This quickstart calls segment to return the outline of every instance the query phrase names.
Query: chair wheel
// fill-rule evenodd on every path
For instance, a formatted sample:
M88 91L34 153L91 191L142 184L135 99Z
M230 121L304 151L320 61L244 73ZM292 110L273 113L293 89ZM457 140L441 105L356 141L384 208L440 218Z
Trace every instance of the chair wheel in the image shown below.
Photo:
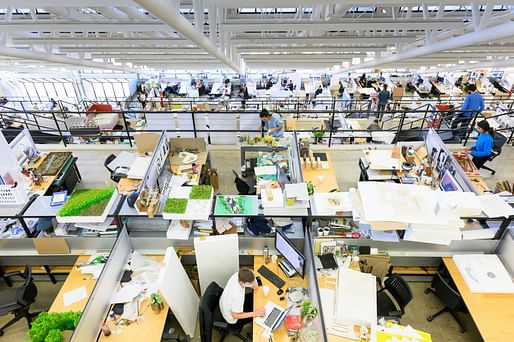
M497 172L493 171L491 173L492 175L496 175L494 174Z
M3 336L4 334L3 330L0 330L0 336Z
M427 321L430 322L433 320L433 316L427 316Z
M430 291L427 287L424 291L425 294L429 294L430 292Z
M460 333L465 333L466 332L466 328L462 328L458 331L460 331Z

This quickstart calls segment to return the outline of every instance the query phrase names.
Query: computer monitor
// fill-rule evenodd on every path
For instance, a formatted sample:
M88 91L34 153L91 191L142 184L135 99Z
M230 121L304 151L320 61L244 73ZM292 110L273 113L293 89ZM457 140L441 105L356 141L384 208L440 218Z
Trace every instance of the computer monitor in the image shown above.
M299 275L303 278L304 276L305 257L303 255L285 235L281 230L277 229L275 236L275 248L289 263Z
M440 189L444 191L463 191L462 187L460 185L452 174L447 170L446 170L440 180Z

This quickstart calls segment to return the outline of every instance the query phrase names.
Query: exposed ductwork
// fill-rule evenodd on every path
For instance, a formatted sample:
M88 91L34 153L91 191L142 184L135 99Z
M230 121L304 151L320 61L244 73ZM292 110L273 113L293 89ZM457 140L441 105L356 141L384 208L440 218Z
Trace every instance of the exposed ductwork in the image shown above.
M503 24L459 36L409 50L393 55L388 56L364 63L358 64L340 70L336 73L338 74L358 69L364 69L373 68L379 66L404 60L432 54L448 50L452 50L472 45L475 45L512 37L514 34L514 22L510 22Z
M220 52L203 34L199 33L187 19L182 16L177 8L172 8L169 10L162 10L170 7L169 3L165 0L135 0L135 2L147 10L166 24L197 45L212 55L220 61L235 71L239 72L238 66L225 55Z

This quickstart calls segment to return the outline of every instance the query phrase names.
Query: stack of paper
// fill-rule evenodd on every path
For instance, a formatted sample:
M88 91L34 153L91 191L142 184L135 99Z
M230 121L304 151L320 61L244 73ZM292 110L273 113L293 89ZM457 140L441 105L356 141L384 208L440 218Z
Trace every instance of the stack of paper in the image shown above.
M314 215L330 215L335 216L339 212L345 212L352 211L353 207L351 198L351 194L348 192L333 192L329 193L313 193L313 206L312 210Z
M281 188L263 188L261 193L262 207L265 208L283 208L284 206L284 196L282 192Z
M482 205L482 209L487 216L491 218L508 217L514 215L514 209L500 197L501 196L497 195L488 195L480 196L479 200Z
M286 198L292 198L296 202L292 205L287 205L288 207L303 208L309 208L309 197L306 183L299 183L297 184L285 184L285 190Z
M172 220L167 231L166 235L167 239L182 240L186 240L189 238L193 223L192 221L186 220Z
M482 293L514 293L514 284L510 275L496 254L482 255L483 254L477 255L467 254L469 255L454 255L453 260L471 292Z

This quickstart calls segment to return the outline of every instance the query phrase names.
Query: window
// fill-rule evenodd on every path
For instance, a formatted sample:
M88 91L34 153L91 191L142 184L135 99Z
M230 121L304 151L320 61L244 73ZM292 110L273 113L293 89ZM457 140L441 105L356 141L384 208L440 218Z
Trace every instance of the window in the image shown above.
M71 79L49 78L22 78L17 80L20 84L20 89L22 92L22 96L28 98L30 101L43 102L49 101L51 97L56 100L61 100L75 103L77 101L78 97L73 86L73 82Z
M130 95L130 79L106 78L88 78L83 80L84 90L87 97L93 99L100 100L104 100L121 101Z

